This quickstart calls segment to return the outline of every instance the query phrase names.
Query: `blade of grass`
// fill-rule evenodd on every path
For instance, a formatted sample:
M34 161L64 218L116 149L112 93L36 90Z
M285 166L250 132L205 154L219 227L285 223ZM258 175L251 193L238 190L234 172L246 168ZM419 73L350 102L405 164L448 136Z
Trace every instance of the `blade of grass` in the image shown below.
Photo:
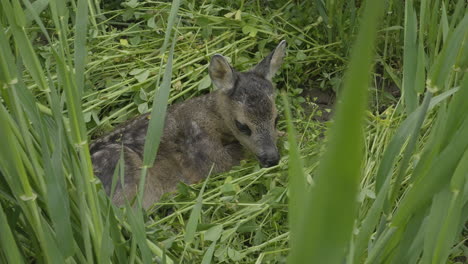
M9 263L24 263L24 259L22 257L16 241L11 230L1 203L0 204L0 233L2 234L0 237L0 242L1 248L5 255Z
M347 72L342 94L336 110L335 120L330 132L326 151L322 159L316 179L316 184L308 198L308 207L304 209L304 214L300 221L301 234L297 234L302 243L294 245L288 260L289 263L341 263L350 238L355 216L357 203L357 193L362 161L363 135L362 127L367 99L367 88L369 81L369 72L372 60L377 21L383 11L383 3L379 1L368 1L366 4L358 35L352 53L349 68Z
M7 18L16 44L23 55L23 58L25 62L25 65L33 78L40 89L45 90L47 86L46 81L44 77L40 63L29 40L25 30L25 23L26 25L25 17L20 4L17 0L13 2L13 7L10 2L5 0L1 0L2 5L5 17Z
M132 244L138 245L141 253L143 263L152 263L152 258L150 250L146 241L145 224L144 226L143 211L138 208L134 208L130 206L128 202L126 207L129 225L133 235L132 238ZM134 263L131 260L130 263ZM132 257L129 258L132 259Z
M58 137L55 142L54 149L51 155L47 147L47 142L46 133L41 133L41 143L44 156L44 161L43 162L45 165L44 176L46 183L46 202L55 231L56 240L61 242L58 245L62 253L65 257L69 257L74 253L72 229L70 218L69 197L66 186L65 178L62 176L65 174L62 167L62 159L63 129L61 126L58 130Z
M3 125L0 128L0 137L4 139L2 141L2 149L6 149L10 150L10 153L0 152L0 163L5 170L5 174L8 176L7 181L10 187L13 191L16 199L21 207L22 211L26 214L27 221L29 221L38 241L46 261L53 261L54 252L50 252L49 247L50 241L47 241L44 231L41 224L40 214L36 203L37 195L34 191L28 179L21 156L20 152L23 151L11 130L10 122L8 120L8 111L0 104L0 121Z
M391 208L391 207L397 198L397 193L401 186L403 180L406 173L417 142L418 136L422 125L432 97L432 93L428 91L426 94L418 115L418 117L413 128L413 131L410 131L409 139L404 151L402 159L399 166L397 175L389 193L389 198L387 206L387 214Z
M25 13L26 18L28 24L32 22L32 20L34 20L40 28L46 39L47 39L48 43L52 43L48 32L39 16L40 13L47 7L49 0L41 0L35 1L32 5L29 0L23 0L24 5L26 6L27 10Z
M307 196L308 192L302 159L300 153L296 137L297 135L294 127L292 123L292 116L288 100L284 92L281 94L286 116L288 133L289 151L288 167L289 183L289 191L288 193L289 199L288 203L289 211L288 219L291 232L291 247L293 251L296 245L301 243L297 236L301 231L300 221L299 220L302 214L302 210L306 207L305 200Z
M28 25L32 23L33 19L34 20L38 21L36 19L37 14L39 14L43 11L45 10L49 3L49 0L39 0L33 1L35 2L31 4L30 1L26 0L22 2L27 5L27 9L28 9L25 13L26 20Z
M209 179L209 175L211 174L211 169L209 174L207 178L205 180L199 193L195 203L193 207L188 221L186 227L185 231L184 240L187 246L192 242L195 236L195 232L197 227L197 223L201 213L203 198L203 194L207 183Z
M431 214L429 217L430 220L428 230L431 231L426 233L424 253L422 259L423 262L428 262L432 259L432 263L443 263L448 257L455 238L457 234L457 227L460 226L461 214L463 206L462 196L463 192L462 188L465 186L465 182L468 174L468 149L461 159L454 173L449 186L437 196L436 195Z
M208 264L212 263L212 259L214 251L215 251L216 241L213 241L209 247L206 251L203 257L201 264Z
M417 25L416 14L413 5L413 0L405 1L405 19L404 54L403 77L402 88L403 96L407 113L413 112L416 108L418 104L418 99L414 85L415 85L416 68L415 65L418 65L418 61L417 57L418 55L416 42L417 34Z
M455 166L468 145L468 138L464 136L468 133L468 120L466 120L463 125L454 137L452 142L442 151L433 164L432 168L426 176L422 178L418 178L413 187L410 189L401 202L392 220L392 225L398 226L403 224L411 213L429 201L433 193L449 182L450 178L444 175L452 175Z
M427 85L430 90L434 92L441 90L444 85L448 75L452 70L452 65L454 65L457 59L462 53L466 51L466 40L468 32L468 17L466 14L463 19L454 30L449 33L447 39L446 44L442 49L441 53L437 56L436 60L428 76ZM461 45L464 43L465 45Z
M169 52L162 83L160 87L156 87L157 91L154 98L148 126L144 148L143 161L143 165L139 186L138 201L140 205L143 203L144 187L146 180L147 169L153 166L155 160L161 137L162 137L166 113L170 89L171 86L173 59L174 50L177 39L177 33L175 33L173 37L171 48ZM170 38L170 33L175 22L176 14L180 4L180 0L173 0L171 9L171 13L166 31L165 39L164 43L168 42ZM163 44L161 54L164 54L167 44ZM160 83L157 80L157 85Z
M352 254L355 256L352 256L353 262L349 261L351 263L361 263L363 259L365 248L369 244L369 240L371 236L375 229L384 207L384 204L387 199L388 191L389 190L391 177L387 177L387 178L376 198L359 228L359 232L355 240L354 250L353 250L348 254Z
M432 137L429 141L428 147L414 171L413 181L405 195L399 203L391 220L390 226L398 228L398 234L387 240L388 246L381 248L386 252L373 252L372 256L389 256L392 247L400 242L403 234L412 230L406 230L408 221L413 217L414 213L428 207L433 196L449 183L450 179L447 175L453 175L455 168L462 156L468 146L468 139L465 134L468 133L468 118L465 118L462 124L457 125L456 131L444 147L440 142L444 139L441 133L448 130L446 128L449 119L445 118L444 111L440 111L438 121L432 132ZM468 89L468 78L465 77L460 89ZM459 107L459 104L450 104L449 108ZM388 236L386 230L381 237ZM377 243L382 243L378 241L383 238L378 238ZM412 252L419 252L417 248ZM409 253L408 256L413 255Z
M78 90L78 94L80 99L84 89L85 65L85 61L87 53L86 45L87 41L87 33L88 11L88 0L78 0L78 4L77 8L76 17L74 43L74 54L76 86Z

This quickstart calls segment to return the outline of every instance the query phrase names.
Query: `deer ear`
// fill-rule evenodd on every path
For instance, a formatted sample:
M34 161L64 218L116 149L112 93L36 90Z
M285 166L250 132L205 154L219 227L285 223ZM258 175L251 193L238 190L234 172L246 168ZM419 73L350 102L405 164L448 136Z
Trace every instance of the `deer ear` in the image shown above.
M271 53L252 69L252 71L257 73L258 74L271 81L272 77L273 77L280 67L282 63L285 56L286 50L286 41L282 40L275 49L275 50L271 52Z
M215 54L212 58L209 67L209 74L212 81L217 88L226 91L231 90L234 86L234 81L235 76L234 72L232 68L227 61L223 56L219 54Z

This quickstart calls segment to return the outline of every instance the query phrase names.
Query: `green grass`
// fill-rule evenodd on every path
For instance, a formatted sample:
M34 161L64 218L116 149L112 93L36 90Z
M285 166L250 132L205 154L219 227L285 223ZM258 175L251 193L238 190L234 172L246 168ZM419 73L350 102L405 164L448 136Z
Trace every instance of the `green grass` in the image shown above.
M467 5L465 1L424 0L420 1L332 1L186 1L173 3L154 1L113 1L0 0L0 211L0 263L343 263L463 263L468 255L468 166L468 98ZM138 204L117 209L108 200L99 182L93 176L88 147L89 141L135 115L152 110L150 138L145 147L145 169L153 164L167 103L177 103L210 91L211 84L207 74L208 61L215 52L228 56L236 69L247 69L270 51L282 38L288 42L288 54L280 73L275 79L280 92L277 102L283 118L279 123L280 129L288 131L288 136L279 140L282 157L280 165L262 170L254 159L248 159L229 172L210 176L206 181L192 186L179 185L177 193L168 195L145 213ZM337 92L338 98L333 121L323 123L316 121L325 110L307 92L312 88ZM395 88L402 96L390 92Z

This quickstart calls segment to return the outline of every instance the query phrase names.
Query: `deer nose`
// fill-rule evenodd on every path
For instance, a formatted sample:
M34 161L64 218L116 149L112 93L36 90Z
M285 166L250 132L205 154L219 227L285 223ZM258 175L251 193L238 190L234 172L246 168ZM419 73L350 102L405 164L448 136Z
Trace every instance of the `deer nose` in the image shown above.
M279 153L275 151L274 153L265 154L259 157L260 165L265 168L274 166L278 164L280 159Z

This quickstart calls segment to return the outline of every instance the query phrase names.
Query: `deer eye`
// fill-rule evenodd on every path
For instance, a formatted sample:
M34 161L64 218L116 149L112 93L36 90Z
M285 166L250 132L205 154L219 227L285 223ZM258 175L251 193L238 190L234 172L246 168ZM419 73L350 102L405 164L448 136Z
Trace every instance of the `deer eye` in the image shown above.
M277 125L279 120L279 116L278 115L275 119L275 124L274 122L276 128Z
M240 121L235 120L235 123L238 130L244 134L248 136L250 136L251 135L251 131L249 127L248 126L248 125L238 122Z

